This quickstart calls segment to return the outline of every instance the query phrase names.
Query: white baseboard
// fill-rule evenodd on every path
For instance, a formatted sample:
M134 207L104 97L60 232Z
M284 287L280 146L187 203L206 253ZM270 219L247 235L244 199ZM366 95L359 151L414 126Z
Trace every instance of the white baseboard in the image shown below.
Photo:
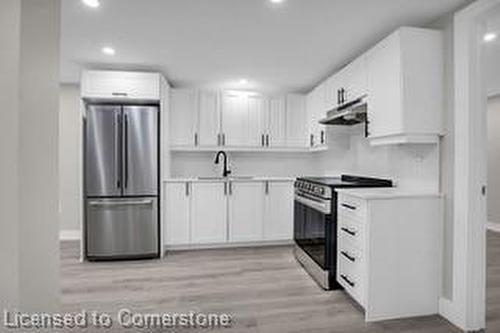
M79 230L60 230L59 235L60 242L61 241L79 241L81 238L81 231Z
M490 222L490 220L487 224L487 229L494 232L499 232L500 234L500 223Z
M455 307L452 301L449 300L443 297L442 296L439 300L439 314L455 326L463 330L464 330L464 324L461 319L459 313Z

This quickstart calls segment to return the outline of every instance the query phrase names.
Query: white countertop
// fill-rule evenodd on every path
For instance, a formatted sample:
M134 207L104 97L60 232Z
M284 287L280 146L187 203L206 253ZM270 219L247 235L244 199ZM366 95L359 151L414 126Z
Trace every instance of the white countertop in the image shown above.
M169 178L162 181L166 183L191 182L223 182L227 181L238 182L257 182L266 181L289 182L293 182L297 178L291 177L262 176L248 177L244 176L236 177L219 178L215 177L212 178L208 177L198 177L176 178Z
M349 189L336 189L336 192L344 194L344 193L358 198L365 199L394 199L399 198L422 197L440 197L443 195L441 193L437 192L422 190L405 189L395 188L357 188Z

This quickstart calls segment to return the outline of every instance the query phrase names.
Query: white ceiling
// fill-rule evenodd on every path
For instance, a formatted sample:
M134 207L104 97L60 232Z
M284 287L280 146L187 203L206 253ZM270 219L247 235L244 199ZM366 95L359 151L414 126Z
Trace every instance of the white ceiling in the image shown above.
M486 85L489 96L500 94L500 5L498 9L491 12L486 20L486 31L496 33L497 35L497 39L489 43L484 43L485 53L485 61Z
M462 5L469 0L289 0L277 5L265 0L101 0L101 6L97 9L86 8L79 0L62 0L62 50L61 83L78 82L82 67L161 70L175 86L192 86L222 88L244 88L265 91L306 91L329 74L401 25L424 26ZM117 51L114 57L103 55L100 49L105 45L112 45ZM250 82L244 87L237 87L240 78L247 78Z

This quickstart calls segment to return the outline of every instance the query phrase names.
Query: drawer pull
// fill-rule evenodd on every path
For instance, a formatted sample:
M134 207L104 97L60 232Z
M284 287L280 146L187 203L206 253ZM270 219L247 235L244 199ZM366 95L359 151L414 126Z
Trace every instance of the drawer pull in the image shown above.
M341 206L350 210L356 210L357 208L357 207L347 204L342 203Z
M353 231L343 227L342 229L341 227L341 230L348 234L352 236L356 236L357 234L357 232Z
M128 95L127 93L121 92L112 92L113 97L114 96L118 96L127 97Z
M341 278L351 287L355 287L355 283L351 281L348 277L342 274L341 273Z
M353 262L357 261L356 260L356 258L350 255L345 251L341 251L341 254L350 261Z

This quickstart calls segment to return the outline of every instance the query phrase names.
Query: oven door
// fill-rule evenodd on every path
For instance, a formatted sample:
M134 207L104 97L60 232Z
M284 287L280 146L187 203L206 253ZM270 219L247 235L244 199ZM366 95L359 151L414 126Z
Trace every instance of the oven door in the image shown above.
M294 205L294 240L299 247L324 270L328 270L330 265L330 249L328 245L331 241L329 236L331 232L331 200L311 196L296 190Z

